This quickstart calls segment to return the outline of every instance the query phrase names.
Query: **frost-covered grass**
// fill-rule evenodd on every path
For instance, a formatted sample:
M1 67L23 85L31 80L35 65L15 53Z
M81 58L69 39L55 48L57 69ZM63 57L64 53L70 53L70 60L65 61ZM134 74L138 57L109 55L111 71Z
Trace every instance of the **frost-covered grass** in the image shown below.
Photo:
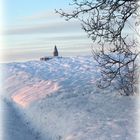
M22 118L22 121L26 123L28 122L28 127L35 132L37 132L38 137L34 139L57 140L136 140L137 135L138 131L136 126L138 112L136 107L136 103L137 97L133 96L125 97L127 96L120 96L116 91L115 93L113 89L103 90L96 88L96 82L99 77L99 70L97 67L95 62L92 57L73 57L57 58L57 57L47 61L33 61L18 63L11 63L3 65L5 70L4 82L4 91L3 97L8 103L13 105L15 110L17 111ZM28 138L32 140L34 138Z

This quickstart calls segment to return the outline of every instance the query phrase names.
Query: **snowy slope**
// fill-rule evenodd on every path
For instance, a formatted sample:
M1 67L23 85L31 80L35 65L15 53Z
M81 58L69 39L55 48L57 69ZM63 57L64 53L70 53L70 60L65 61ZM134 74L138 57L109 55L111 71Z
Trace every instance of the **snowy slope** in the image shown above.
M103 90L97 88L95 83L99 76L99 71L92 57L73 57L57 58L57 57L47 61L33 61L18 63L13 63L5 64L4 67L5 75L3 79L4 81L4 94L2 95L3 99L13 105L16 110L22 117L23 121L29 123L29 128L33 128L37 132L39 137L35 139L58 140L132 140L136 140L138 132L137 127L137 119L138 111L136 107L137 96L127 97L121 96L113 91L113 89Z
M30 127L27 121L25 122L23 118L19 114L16 109L15 109L11 106L12 105L6 102L3 102L3 108L1 113L3 113L2 126L3 129L0 132L1 134L2 132L2 136L1 140L34 140L40 138L43 140L38 134L38 132L34 129Z

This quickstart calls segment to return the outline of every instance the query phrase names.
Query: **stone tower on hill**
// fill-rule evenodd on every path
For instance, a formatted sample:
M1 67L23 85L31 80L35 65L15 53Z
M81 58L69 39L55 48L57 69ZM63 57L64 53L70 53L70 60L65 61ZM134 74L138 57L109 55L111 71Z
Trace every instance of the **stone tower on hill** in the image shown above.
M54 48L53 56L58 56L58 51L56 45Z

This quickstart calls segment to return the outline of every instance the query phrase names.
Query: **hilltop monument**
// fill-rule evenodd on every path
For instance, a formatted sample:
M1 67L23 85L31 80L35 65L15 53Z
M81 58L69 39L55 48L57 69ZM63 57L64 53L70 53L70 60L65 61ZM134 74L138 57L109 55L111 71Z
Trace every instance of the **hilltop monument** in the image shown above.
M56 45L55 45L54 49L53 56L58 56L58 51Z
M47 61L53 58L54 57L58 56L58 51L56 45L55 45L53 53L53 56L49 56L41 57L40 60L43 61Z

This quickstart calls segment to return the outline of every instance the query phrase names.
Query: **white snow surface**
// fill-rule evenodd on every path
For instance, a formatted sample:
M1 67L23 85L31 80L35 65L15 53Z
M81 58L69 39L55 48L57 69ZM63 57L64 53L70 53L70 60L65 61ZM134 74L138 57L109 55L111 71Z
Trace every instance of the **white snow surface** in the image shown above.
M136 105L137 100L137 96L121 96L116 92L112 89L107 89L105 90L97 88L96 82L99 77L99 71L93 58L89 56L83 57L57 57L47 61L32 61L17 63L10 63L4 64L4 70L5 74L3 78L4 84L4 91L2 95L1 95L4 100L10 106L11 104L22 119L28 126L30 130L29 133L33 130L35 135L38 135L34 138L25 138L32 140L36 139L45 140L136 140L138 135L137 122L138 111ZM16 129L15 133L23 134L18 131L18 128L14 128ZM22 123L19 125L14 127L22 127ZM19 138L14 138L14 140L19 140ZM11 135L11 134L7 132L7 135ZM26 133L26 137L28 137L27 132ZM15 123L17 123L15 119Z

